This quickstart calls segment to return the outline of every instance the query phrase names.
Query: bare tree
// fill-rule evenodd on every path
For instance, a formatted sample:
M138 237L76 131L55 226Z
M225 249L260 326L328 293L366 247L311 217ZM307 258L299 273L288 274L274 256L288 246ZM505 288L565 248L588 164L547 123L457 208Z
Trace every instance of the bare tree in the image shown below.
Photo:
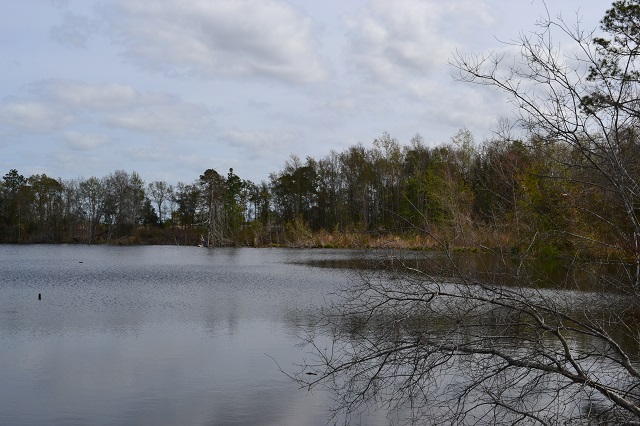
M90 244L94 242L97 234L98 228L105 214L107 193L106 183L104 179L98 179L95 176L80 182L79 187L82 208L84 212L85 222L85 227L87 230L86 241Z
M636 209L640 202L640 142L638 138L640 82L638 75L640 48L640 3L635 0L622 0L614 3L602 21L601 28L605 36L595 37L596 31L585 32L577 25L572 27L560 18L556 21L549 19L538 23L542 31L532 36L522 36L519 45L522 60L514 65L505 64L505 58L496 54L482 55L456 55L454 64L462 81L495 87L506 93L516 108L518 122L528 134L529 140L538 141L537 149L541 150L551 145L562 147L554 151L561 154L552 159L572 172L569 177L576 186L583 186L574 203L592 220L607 228L620 244L612 244L611 240L594 241L589 235L575 235L575 237L596 242L610 249L620 249L622 257L630 255L637 267L635 275L640 278L640 221ZM622 220L611 221L590 204L592 200L584 194L596 192L607 199L608 208L625 216ZM557 33L573 42L574 53L562 54L555 46L553 35ZM553 155L554 150L546 150L543 155ZM572 152L573 157L566 157L566 151Z
M168 184L164 181L155 181L148 184L148 191L156 205L160 224L163 224L163 220L165 216L167 209L166 203L172 198L174 189L173 190L173 186Z
M562 424L566 422L597 424L637 424L640 417L640 372L637 366L638 334L635 319L640 307L632 294L610 290L623 287L624 275L606 274L599 268L576 263L561 285L554 284L530 264L517 264L500 257L482 258L482 266L463 267L453 254L445 253L422 261L391 258L395 267L381 272L362 272L354 284L338 293L334 303L323 311L319 323L310 328L305 343L311 346L313 355L294 378L305 387L330 389L335 396L335 414L353 414L376 407L396 412L409 423L448 424ZM583 277L587 274L598 279L586 284Z
M640 330L637 319L640 314L640 221L638 217L640 157L638 134L638 56L640 52L640 0L623 0L615 2L602 21L603 38L568 25L560 18L543 20L539 34L523 35L517 44L522 60L514 65L499 55L456 55L454 64L462 81L491 86L507 93L517 109L518 119L527 140L563 167L563 176L545 176L550 179L566 179L575 187L573 204L581 213L582 226L555 230L569 235L574 241L600 245L606 253L622 260L614 266L578 261L579 249L560 277L548 278L525 253L515 258L506 247L485 248L485 255L467 263L449 250L449 241L437 240L443 253L407 260L405 255L386 258L391 267L383 271L362 272L352 285L340 291L305 337L313 355L294 376L302 386L328 388L335 396L335 413L353 414L375 407L391 410L409 423L460 424L640 424ZM572 39L577 49L568 56L557 50L554 38L558 34Z

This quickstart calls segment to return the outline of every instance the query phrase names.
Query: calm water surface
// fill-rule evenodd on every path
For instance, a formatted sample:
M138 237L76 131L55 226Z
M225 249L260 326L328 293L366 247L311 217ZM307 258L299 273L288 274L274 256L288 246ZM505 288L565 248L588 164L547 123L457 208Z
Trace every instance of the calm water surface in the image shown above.
M303 360L306 354L298 347L298 325L310 320L314 310L335 287L349 279L344 269L319 269L307 265L328 260L343 260L358 255L351 251L267 249L213 249L163 246L145 247L0 245L0 424L22 425L33 424L68 425L79 424L300 425L326 425L329 396L321 392L307 393L280 373L273 359L285 370L295 371L294 364ZM359 420L367 424L387 424L384 415Z

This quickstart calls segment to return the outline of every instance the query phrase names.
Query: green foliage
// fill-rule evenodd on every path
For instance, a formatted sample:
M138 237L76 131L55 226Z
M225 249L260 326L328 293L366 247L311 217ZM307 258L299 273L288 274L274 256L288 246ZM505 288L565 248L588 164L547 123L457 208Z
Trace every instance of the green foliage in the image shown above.
M286 163L283 171L277 174L271 175L271 190L273 202L279 214L280 220L285 223L303 218L304 220L309 221L313 215L316 202L318 183L318 178L316 170L317 165L313 159L308 158L306 164L302 164L299 158L292 156Z
M613 194L602 186L591 186L587 191L581 183L595 179L587 167L569 168L565 164L576 164L577 153L569 145L547 144L539 136L529 141L490 140L476 148L471 134L463 128L452 140L452 144L427 148L418 134L408 146L402 146L387 133L375 141L372 150L357 145L319 160L308 158L304 163L294 156L287 161L283 170L259 185L241 179L231 168L225 177L209 168L194 183L179 183L174 187L163 182L154 182L146 187L139 174L117 171L105 177L65 182L41 174L25 178L13 169L0 181L1 241L84 242L125 242L150 240L172 243L203 243L207 245L259 245L282 244L302 246L327 245L331 246L368 245L372 235L404 235L407 241L426 232L447 239L454 248L473 250L481 246L509 246L518 253L553 258L577 247L576 235L621 246L623 235L611 230L628 230L624 212L610 210ZM626 133L623 159L631 165L640 164L635 133ZM610 218L610 223L587 223L595 214ZM583 245L585 254L594 248ZM150 228L161 227L166 230L156 232Z

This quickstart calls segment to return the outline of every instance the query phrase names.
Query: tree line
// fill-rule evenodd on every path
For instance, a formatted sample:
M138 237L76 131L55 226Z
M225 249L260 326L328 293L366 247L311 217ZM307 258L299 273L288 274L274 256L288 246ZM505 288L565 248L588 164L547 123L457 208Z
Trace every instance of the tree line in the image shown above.
M312 246L367 245L373 238L400 238L409 246L429 244L419 238L427 234L442 237L458 248L506 247L515 252L530 251L548 257L580 249L584 255L633 255L633 225L615 181L603 179L601 169L610 166L611 160L601 156L584 157L585 147L598 148L593 139L575 143L534 135L523 141L504 132L477 145L471 132L463 128L447 143L429 147L419 134L403 145L386 131L368 148L360 144L318 159L289 156L282 169L258 184L238 177L231 168L225 176L210 168L191 183L145 182L137 172L116 171L106 176L63 180L40 174L25 177L13 168L0 180L0 241L7 243L37 242L201 244L206 246L283 244ZM635 182L640 169L637 131L633 125L619 131L617 148L628 180ZM598 221L598 227L592 227L593 218L608 218ZM339 239L347 234L354 237L347 242Z
M333 410L356 418L371 407L388 409L408 424L537 424L640 425L640 325L640 141L640 0L616 0L605 13L598 30L582 29L580 25L549 16L540 18L538 32L524 33L508 44L515 57L499 53L455 54L452 63L459 80L497 89L513 103L517 127L528 136L517 139L509 136L512 126L506 123L497 130L499 137L475 150L437 148L443 160L433 171L411 176L426 179L417 183L426 204L419 205L409 190L401 195L414 203L423 231L438 243L441 253L407 258L406 252L397 253L387 270L359 271L358 280L343 287L313 325L305 328L310 356L292 376L304 387L332 390ZM479 257L454 254L455 247L471 235L483 252ZM536 257L572 253L564 262L540 262ZM581 255L612 259L617 262L582 261ZM553 274L547 265L561 265Z

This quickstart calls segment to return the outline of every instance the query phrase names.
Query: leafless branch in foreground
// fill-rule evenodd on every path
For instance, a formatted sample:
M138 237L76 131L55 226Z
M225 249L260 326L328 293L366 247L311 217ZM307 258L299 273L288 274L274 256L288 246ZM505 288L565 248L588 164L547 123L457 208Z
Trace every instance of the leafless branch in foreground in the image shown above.
M624 292L587 290L571 287L542 289L520 285L500 285L494 280L460 275L455 279L429 274L395 258L400 268L362 274L352 287L344 288L330 307L325 310L319 323L310 328L306 342L315 356L293 376L303 387L328 389L335 397L334 414L352 415L375 407L400 415L406 423L449 424L640 424L640 372L636 361L640 342L635 320L640 312L637 300ZM605 284L611 289L620 288L614 277ZM504 283L511 281L501 274L494 277ZM518 280L528 279L521 271Z

